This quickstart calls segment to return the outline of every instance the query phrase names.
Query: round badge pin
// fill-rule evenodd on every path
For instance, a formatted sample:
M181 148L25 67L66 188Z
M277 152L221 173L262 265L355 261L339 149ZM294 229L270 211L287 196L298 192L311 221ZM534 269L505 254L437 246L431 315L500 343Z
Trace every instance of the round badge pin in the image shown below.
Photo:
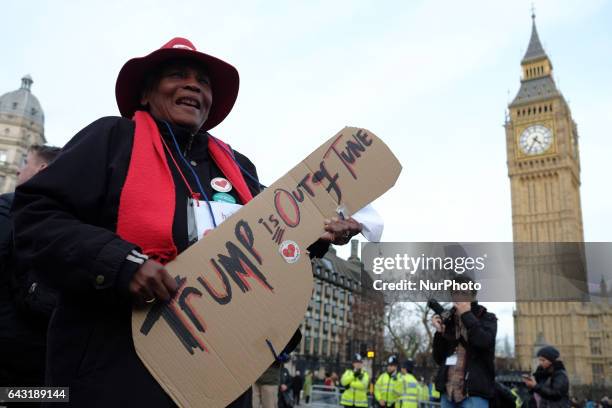
M232 196L229 194L221 192L217 192L212 196L213 200L214 201L219 202L223 202L227 203L236 204L236 199Z
M296 242L289 240L285 240L279 247L279 252L286 262L291 264L297 262L301 254L301 250Z
M232 190L232 186L230 182L226 179L222 177L216 177L211 180L211 186L214 190L219 192L226 193Z

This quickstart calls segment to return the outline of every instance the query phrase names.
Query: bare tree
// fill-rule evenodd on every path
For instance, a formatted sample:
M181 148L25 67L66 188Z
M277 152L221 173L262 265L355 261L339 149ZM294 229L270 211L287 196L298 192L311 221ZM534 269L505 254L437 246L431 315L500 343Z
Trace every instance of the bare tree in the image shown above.
M434 314L432 310L428 307L426 303L422 302L413 302L413 308L418 314L421 325L427 339L427 347L422 351L430 352L432 351L434 331L435 331L431 323L431 318Z
M421 317L415 311L411 303L403 302L392 302L386 308L384 322L391 348L405 358L413 359L417 353L426 350L427 346L427 336L422 328L420 323Z
M431 319L434 313L425 302L401 302L397 301L388 304L385 310L384 323L388 336L388 346L404 356L404 357L413 359L418 353L431 353L433 345L433 339L435 330L431 323ZM448 307L444 303L443 307Z

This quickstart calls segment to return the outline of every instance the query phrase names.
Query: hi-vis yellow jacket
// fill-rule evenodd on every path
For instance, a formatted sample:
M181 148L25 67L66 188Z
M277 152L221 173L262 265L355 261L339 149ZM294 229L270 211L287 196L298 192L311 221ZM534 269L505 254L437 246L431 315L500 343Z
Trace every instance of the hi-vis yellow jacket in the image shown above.
M367 389L369 382L369 375L365 370L361 370L361 378L357 378L353 370L348 368L343 374L340 381L342 386L346 387L346 388L341 397L341 405L347 406L368 407Z
M425 402L429 401L429 390L428 386L424 383L419 383L419 401L425 401Z
M412 374L408 373L406 374L400 374L395 386L395 391L397 395L397 400L395 408L418 408L419 390L419 384L416 378Z
M378 377L375 386L375 397L377 401L385 401L387 406L391 405L397 400L397 395L395 390L396 384L399 379L399 373L396 374L394 379L388 372L385 372Z
M439 400L441 396L440 392L436 389L435 385L432 381L431 386L431 397L435 399Z
M511 389L511 393L515 396L515 402L516 408L521 408L522 404L522 400L518 393L517 389L516 387Z

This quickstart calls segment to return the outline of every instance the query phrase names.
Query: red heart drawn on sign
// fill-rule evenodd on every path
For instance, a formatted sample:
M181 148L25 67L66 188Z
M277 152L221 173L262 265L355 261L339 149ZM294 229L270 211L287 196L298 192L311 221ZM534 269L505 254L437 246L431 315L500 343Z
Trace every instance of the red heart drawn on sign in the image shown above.
M204 286L202 296L186 296L186 308L170 307L166 309L176 326L168 324L162 318L151 324L160 309L153 305L147 308L133 308L131 331L136 353L156 381L178 406L220 408L228 406L256 381L270 364L270 347L287 344L304 318L314 285L312 267L306 248L321 235L320 226L327 219L337 215L334 197L349 209L362 208L396 183L401 167L392 151L372 133L364 129L347 127L330 138L289 172L243 207L237 215L230 218L165 266L170 275L184 278L183 288ZM295 179L313 180L311 169L319 168L322 161L327 167L320 171L333 175L338 171L347 172L356 178L346 176L342 189L308 197L308 202L299 203L282 191L295 185ZM244 292L237 290L232 279L224 292L216 294L202 276L202 271L215 275L215 270L222 278L235 273L235 261L245 263L242 268L259 277L246 285L238 285ZM342 160L326 161L326 155L335 148L339 156L344 150L348 154L358 146L359 156L348 170ZM207 180L208 188L225 193L232 190L234 182L218 172L218 176ZM300 210L303 221L282 230L272 239L270 223L278 216L284 217L280 222L297 220ZM215 277L213 287L218 290L218 282ZM233 296L229 297L229 290L233 287ZM362 188L371 184L377 188ZM285 217L287 211L295 217Z
M289 244L283 251L283 255L286 257L290 258L294 256L296 247L292 244Z

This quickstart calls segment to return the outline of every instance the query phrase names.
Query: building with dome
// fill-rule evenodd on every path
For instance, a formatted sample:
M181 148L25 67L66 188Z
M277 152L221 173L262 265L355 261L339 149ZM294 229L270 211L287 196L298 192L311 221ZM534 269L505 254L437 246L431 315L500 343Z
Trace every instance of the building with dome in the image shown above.
M21 85L19 89L3 94L0 98L0 193L14 191L18 170L26 156L29 146L36 144L45 144L44 129L44 114L38 99L31 93L32 80L31 76L27 75L21 79Z

